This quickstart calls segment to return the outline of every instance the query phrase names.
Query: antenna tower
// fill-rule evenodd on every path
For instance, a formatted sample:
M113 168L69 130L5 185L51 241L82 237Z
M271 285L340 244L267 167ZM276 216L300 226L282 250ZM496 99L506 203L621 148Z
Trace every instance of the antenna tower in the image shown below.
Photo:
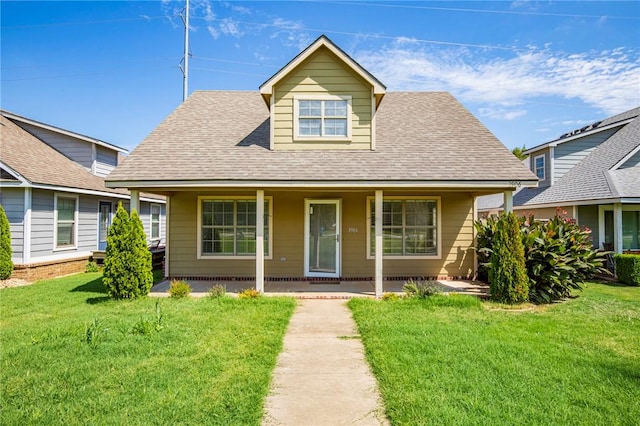
M183 74L183 102L185 101L188 95L188 62L190 54L189 51L189 0L185 0L185 7L182 11L181 16L185 29L184 36L184 55L181 61L180 68Z

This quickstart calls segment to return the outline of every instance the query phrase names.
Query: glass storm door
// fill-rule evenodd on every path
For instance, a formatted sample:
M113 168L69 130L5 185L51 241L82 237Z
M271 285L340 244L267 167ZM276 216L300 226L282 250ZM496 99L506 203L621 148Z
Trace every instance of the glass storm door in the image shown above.
M340 277L340 200L306 200L305 207L305 275L312 277Z
M106 250L108 229L111 224L112 206L112 202L99 201L99 221L98 228L99 226L98 245L98 250Z

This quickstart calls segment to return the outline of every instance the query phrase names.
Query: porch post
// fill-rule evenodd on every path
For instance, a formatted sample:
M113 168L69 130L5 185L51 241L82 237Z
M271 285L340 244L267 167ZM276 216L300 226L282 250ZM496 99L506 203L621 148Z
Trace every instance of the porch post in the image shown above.
M264 294L264 190L257 190L256 195L256 290Z
M140 210L139 209L140 205L139 196L139 191L137 190L130 190L130 204L129 213L132 213L134 209L140 214Z
M170 241L170 219L171 199L170 195L166 197L165 214L165 274L165 278L168 278L170 275L169 259Z
M510 191L504 191L503 196L504 194L504 213L509 213L513 211L513 191L508 190Z
M32 199L32 187L25 187L24 189L23 232L23 251L22 264L29 264L31 260L31 237Z
M614 232L614 253L618 254L622 253L623 249L622 223L622 203L615 203L613 206Z
M376 297L381 297L383 293L383 233L382 229L383 219L383 190L376 190L375 193L375 291Z

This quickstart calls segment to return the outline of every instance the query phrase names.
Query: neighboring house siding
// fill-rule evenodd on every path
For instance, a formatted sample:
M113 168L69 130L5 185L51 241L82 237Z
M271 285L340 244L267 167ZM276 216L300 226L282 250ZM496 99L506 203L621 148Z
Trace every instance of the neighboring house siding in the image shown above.
M20 126L46 143L73 161L74 161L86 168L90 171L93 163L92 152L92 144L88 142L77 139L51 131L23 123L19 123Z
M165 205L159 203L141 202L139 215L143 225L147 241L151 241L152 238L151 233L151 204L160 206L160 239L164 239L166 234L165 231Z
M54 192L43 190L33 190L32 197L31 239L31 255L32 261L37 262L37 257L50 256L53 254L54 224L54 216L53 212L54 204Z
M95 174L101 177L106 177L117 165L117 152L100 146L96 146L96 154L97 154L94 173Z
M266 192L265 196L273 196L273 228L272 259L265 260L265 274L269 277L302 277L304 273L304 212L305 198L342 200L341 256L343 277L372 277L374 273L374 259L367 259L367 221L366 217L367 199L374 193L316 193L309 195L302 192ZM474 266L473 239L473 198L471 194L457 193L429 193L411 194L406 197L421 195L441 197L442 243L441 251L442 259L385 259L384 264L384 276L471 276ZM196 193L185 192L173 195L171 205L171 237L169 248L170 272L172 276L232 276L251 277L255 275L255 260L251 258L234 260L197 260L197 207L198 199ZM201 192L201 195L231 195L227 193ZM385 191L385 196L395 196L404 194ZM244 193L235 194L253 196L256 192Z
M591 235L593 246L597 248L601 248L599 238L599 210L597 205L584 205L578 207L578 223L581 227L585 227L591 229Z
M623 164L619 167L619 169L623 169L640 166L640 151L638 151Z
M529 166L532 173L536 174L536 158L542 156L544 157L544 179L539 181L539 187L547 187L551 185L550 172L551 174L550 150L549 148L545 148L530 154L530 162Z
M98 202L99 198L81 195L79 198L78 233L77 251L92 251L97 250L98 246L97 242L98 234L98 213L99 206Z
M274 137L274 149L317 149L320 144L323 148L342 149L371 149L371 123L372 99L371 88L359 77L334 58L328 50L323 48L301 65L286 79L275 86ZM352 108L352 137L351 142L311 141L294 141L294 96L303 94L323 94L351 96Z
M563 176L579 162L591 153L599 145L609 138L620 129L615 128L571 141L562 143L555 147L554 176L555 181L559 180Z
M9 188L3 187L0 191L0 203L4 209L9 222L11 235L12 257L14 263L21 263L23 254L23 230L24 208L24 190L17 188Z

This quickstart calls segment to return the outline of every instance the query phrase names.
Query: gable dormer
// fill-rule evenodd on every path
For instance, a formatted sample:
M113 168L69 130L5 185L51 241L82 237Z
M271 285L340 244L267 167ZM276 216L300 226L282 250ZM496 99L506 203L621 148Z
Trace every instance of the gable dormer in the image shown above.
M260 92L270 111L270 149L275 150L334 149L375 149L375 113L386 91L386 87L326 37L322 36L313 43L260 87Z

